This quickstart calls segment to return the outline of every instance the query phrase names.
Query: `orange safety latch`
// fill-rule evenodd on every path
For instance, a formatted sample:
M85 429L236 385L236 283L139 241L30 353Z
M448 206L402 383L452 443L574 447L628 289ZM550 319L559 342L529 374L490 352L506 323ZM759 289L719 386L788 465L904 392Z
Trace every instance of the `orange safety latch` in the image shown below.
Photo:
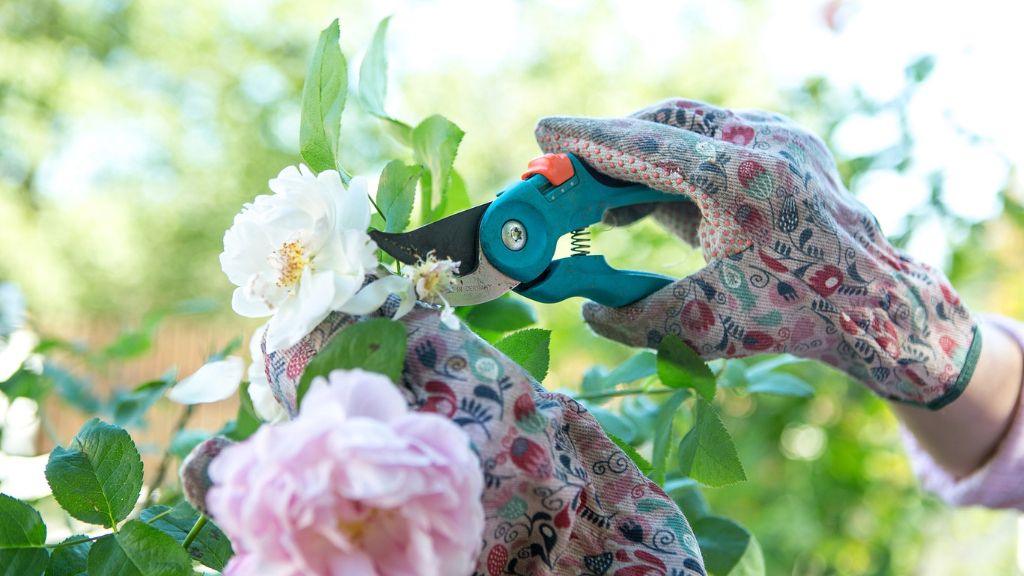
M540 174L546 177L553 186L559 186L574 176L574 168L571 160L566 154L562 153L556 154L550 153L535 158L529 162L527 169L521 176L521 180L527 180L531 175Z

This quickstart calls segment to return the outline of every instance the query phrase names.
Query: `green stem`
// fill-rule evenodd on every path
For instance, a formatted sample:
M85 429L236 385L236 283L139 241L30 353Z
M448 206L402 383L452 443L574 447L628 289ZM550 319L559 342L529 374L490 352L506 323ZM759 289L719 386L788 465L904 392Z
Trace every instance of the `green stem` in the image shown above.
M674 389L658 389L654 390L642 389L627 389L623 390L618 390L600 393L579 395L573 397L578 401L590 401L618 397L643 394L650 395L672 393L678 391Z
M185 551L189 548L208 521L208 517L205 515L200 515L196 522L189 532L182 544Z
M170 461L173 456L169 445L159 464L155 477L142 507L144 509L150 506L153 502L154 496L156 491L162 484L170 466ZM184 429L193 413L194 405L188 405L184 409L180 416L170 437L172 438Z
M368 195L367 196L371 204L384 221L385 223L387 222L386 217L373 198Z
M151 524L156 521L172 513L175 510L172 508L168 508L168 509L152 517L145 521L146 524Z

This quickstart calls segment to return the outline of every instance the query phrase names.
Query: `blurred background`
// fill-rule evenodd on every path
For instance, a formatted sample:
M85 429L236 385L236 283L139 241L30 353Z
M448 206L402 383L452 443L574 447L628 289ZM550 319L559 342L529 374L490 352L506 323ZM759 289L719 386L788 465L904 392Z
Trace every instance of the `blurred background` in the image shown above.
M1017 3L975 0L969 4L854 0L542 1L427 1L123 0L4 0L0 5L0 279L20 287L35 332L103 351L118 362L74 366L67 376L90 384L101 397L158 377L172 367L187 375L209 354L257 327L230 312L230 287L217 262L223 233L242 204L267 191L266 180L297 160L300 91L317 33L335 17L341 17L341 42L353 76L378 21L391 13L389 113L412 124L433 113L442 113L467 131L455 163L476 203L487 199L518 174L537 151L532 126L542 115L623 115L669 96L683 96L732 107L765 108L788 114L821 134L837 156L847 185L875 212L889 237L918 257L945 269L972 309L1024 317L1024 188L1018 167L1024 165L1019 72L1024 11ZM728 397L721 406L751 480L706 492L714 509L747 525L762 542L769 574L1014 574L1024 571L1024 526L1013 513L951 509L918 491L902 452L898 428L884 405L832 371L817 370L814 398ZM73 436L83 419L64 405L0 398L5 433L0 449L0 490L31 492L41 479L14 464ZM573 301L541 308L542 326L553 330L550 388L574 390L593 364L616 365L631 352L588 333ZM615 264L680 276L701 267L701 257L643 222L629 231L598 230L594 246ZM400 149L351 98L343 119L343 155L350 172L374 176ZM178 413L170 406L157 408L141 437L165 440ZM228 402L202 409L195 423L214 431L237 410Z

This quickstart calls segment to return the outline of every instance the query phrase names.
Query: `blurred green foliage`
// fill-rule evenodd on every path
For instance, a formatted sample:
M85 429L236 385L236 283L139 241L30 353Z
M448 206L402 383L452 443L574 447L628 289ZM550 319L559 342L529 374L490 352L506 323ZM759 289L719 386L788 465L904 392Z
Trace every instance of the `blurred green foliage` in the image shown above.
M231 291L217 261L222 235L241 204L266 191L266 181L284 166L298 162L300 97L313 37L332 17L341 16L341 45L352 60L370 44L377 18L371 1L275 3L90 0L9 0L0 4L0 225L0 278L13 280L26 291L34 318L45 326L69 317L113 320L141 326L105 349L109 357L130 357L147 348L160 328L144 312L173 309L176 302L205 298L227 303ZM716 405L736 444L748 481L705 491L707 501L694 504L742 522L760 539L768 574L935 574L1012 573L1013 552L1007 514L949 509L917 491L892 416L882 403L836 372L811 362L778 368L814 386L814 397L755 395L742 390L719 390ZM914 136L904 118L908 97L928 76L935 63L927 58L908 63L905 94L889 102L874 102L858 92L837 90L824 78L809 78L798 91L781 91L757 65L748 45L696 23L684 32L701 50L680 57L669 66L650 64L637 34L616 35L613 56L596 49L618 25L608 2L595 2L565 27L557 7L527 0L520 7L553 16L534 20L528 47L509 46L518 56L483 71L460 63L427 69L405 68L396 61L387 114L412 125L439 111L465 131L455 166L472 202L486 201L536 153L531 126L544 114L619 115L674 94L729 105L772 108L796 117L830 142L844 117L894 111L902 120L903 135L888 149L869 156L837 159L850 186L872 170L905 171L914 158ZM921 221L936 218L948 230L953 252L949 274L972 305L1022 315L1020 246L1024 239L1024 211L1019 190L1002 193L1003 214L991 222L967 222L950 211L944 202L942 174L934 174L930 200L907 218L894 240L906 244ZM577 301L540 308L540 325L552 332L547 387L586 392L589 384L620 375L654 359L651 355L614 370L635 352L592 335L580 321ZM595 234L595 249L616 264L680 276L701 267L701 257L646 222L627 230L600 229ZM409 126L358 111L384 116L384 105L377 97L351 102L343 117L340 156L354 174L376 173L403 149L396 140ZM650 455L652 431L636 424L651 421L664 397L622 397L596 407L595 414L616 435ZM533 319L510 299L502 304L515 327L480 325L485 337L525 326ZM769 8L763 1L733 2L752 28ZM985 564L955 552L989 539ZM677 421L677 441L693 422L684 412ZM58 387L72 380L44 371L41 377ZM736 374L720 375L720 389ZM240 322L224 313L217 322ZM432 205L411 214L430 215Z

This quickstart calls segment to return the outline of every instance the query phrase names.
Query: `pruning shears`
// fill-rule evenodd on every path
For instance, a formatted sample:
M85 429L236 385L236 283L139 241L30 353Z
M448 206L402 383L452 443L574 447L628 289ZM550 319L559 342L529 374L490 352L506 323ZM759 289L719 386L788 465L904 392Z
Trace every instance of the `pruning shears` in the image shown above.
M607 306L620 307L640 300L672 282L673 278L645 272L614 269L608 264L603 256L589 254L588 226L600 222L606 210L639 204L687 201L683 196L656 191L645 186L617 180L599 173L573 154L545 154L530 162L520 181L499 192L495 200L466 210L405 233L387 233L371 230L370 235L383 250L401 262L414 265L432 252L439 259L448 258L461 263L453 290L443 295L451 304L457 306L477 304L492 300L511 290L537 302L551 303L577 296L585 297ZM572 233L573 256L553 260L558 238Z

